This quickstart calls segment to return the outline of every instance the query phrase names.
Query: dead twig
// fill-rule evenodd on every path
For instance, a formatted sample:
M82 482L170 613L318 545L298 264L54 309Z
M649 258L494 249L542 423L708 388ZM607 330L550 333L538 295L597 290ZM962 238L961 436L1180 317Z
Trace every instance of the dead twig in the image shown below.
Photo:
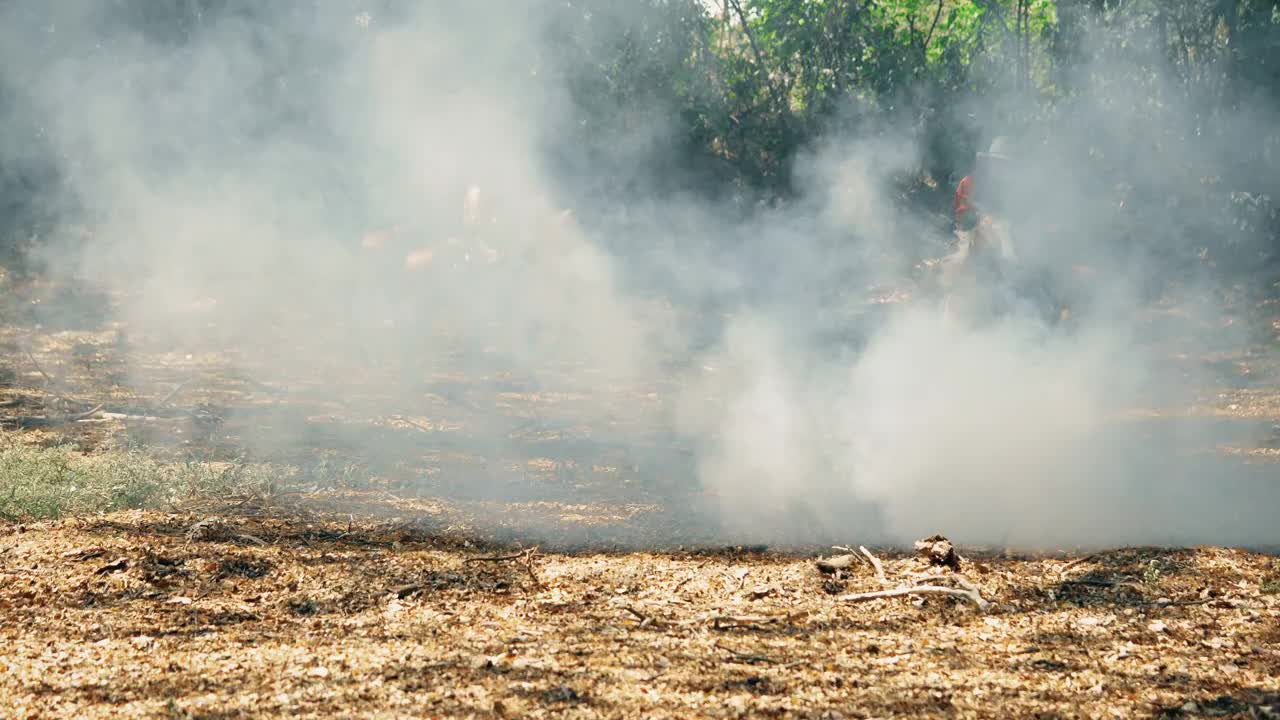
M878 580L884 585L890 584L885 574L883 566L880 560L874 555L864 546L859 546L860 552L868 559L875 570Z
M926 595L930 594L951 596L973 602L980 610L989 607L989 602L984 599L975 591L971 590L929 585L919 585L921 586L904 587L864 593L848 594L836 597L836 601L853 603L914 595Z
M196 379L194 376L183 381L177 385L158 401L157 405L162 407L167 404L180 392L184 389Z
M749 664L780 664L775 660L766 656L751 653L745 653L726 646L719 643L715 643L714 647L728 653L743 662Z
M11 424L18 428L51 427L73 422L95 422L87 419L101 410L105 406L101 403L94 407L83 412L57 417L20 416L0 418L0 424Z
M415 594L423 590L424 586L420 584L406 584L391 588L390 592L395 595L399 599L403 599Z
M792 621L798 614L788 614L786 615L764 616L747 616L717 615L706 618L701 622L709 620L712 624L713 629L719 630L723 629L746 628L760 627L784 621Z
M45 371L28 348L23 347L23 353L28 359L39 373L45 380L48 385L57 385L56 381L49 375Z
M65 419L67 421L76 421L88 418L102 410L106 403L100 403L89 410L83 412L67 415Z
M23 347L23 353L39 373L46 380L46 385L45 392L65 402L83 407L89 405L89 403L72 398L62 393L55 389L60 383L50 376L42 367L28 348ZM89 413L90 415L101 409L102 405L100 403L95 410Z
M1094 553L1071 561L1062 566L1058 571L1059 576L1065 575L1067 571L1081 564L1091 562L1097 559L1100 555L1100 553Z
M623 609L634 617L639 621L638 627L641 629L646 628L652 625L656 625L661 622L654 620L654 618L643 613L632 606L625 606Z
M533 582L535 586L542 587L542 584L536 573L534 566L534 560L539 549L536 546L517 553L508 555L468 558L464 560L465 564L476 562L491 562L522 561L522 565Z
M522 559L533 552L537 552L535 547L527 550L523 550L517 553L507 555L466 558L463 562L468 564L474 562L502 562Z
M536 548L531 551L523 564L534 585L539 588L544 587L537 575L534 566L534 559L536 555Z

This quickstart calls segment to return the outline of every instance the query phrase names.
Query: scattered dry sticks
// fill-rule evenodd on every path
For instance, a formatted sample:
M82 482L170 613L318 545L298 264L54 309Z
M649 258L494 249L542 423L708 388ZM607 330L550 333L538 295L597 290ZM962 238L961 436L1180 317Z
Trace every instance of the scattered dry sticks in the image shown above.
M839 575L848 570L854 565L865 560L875 570L877 578L884 584L888 583L881 561L864 546L859 546L857 551L845 546L834 546L833 549L844 552L847 554L827 559L821 559L817 561L817 568L823 573Z
M836 546L836 550L845 551L849 554L826 560L820 560L817 564L820 571L839 575L860 559L864 559L874 569L877 579L886 589L877 591L839 595L836 600L842 602L862 602L904 596L943 595L968 601L985 611L991 604L982 597L978 588L957 572L943 575L928 575L915 578L911 584L904 584L892 587L881 561L864 546L859 546L857 555L848 547ZM916 548L929 558L931 565L941 565L958 572L960 559L950 542L941 536L935 536L916 543ZM939 583L953 582L957 587L948 587Z
M56 417L22 416L6 418L0 418L0 423L11 424L21 428L34 427L45 427L75 422L97 422L89 419L101 412L103 420L127 419L150 420L159 420L163 418L137 415L125 413L102 412L106 403L98 403L89 409ZM22 352L36 370L45 380L44 392L68 405L78 406L82 408L89 407L90 403L70 397L56 389L62 384L46 372L29 348L23 347ZM156 404L157 408L164 407L180 392L198 378L193 376L175 386Z
M465 565L476 562L493 562L522 561L521 564L535 585L542 588L542 584L535 572L534 563L538 550L537 546L515 553L506 555L468 558L464 560Z
M854 603L894 597L935 594L949 596L967 600L974 603L979 609L987 609L990 604L974 591L931 585L919 585L917 586L907 586L886 590L842 595L837 597L837 601Z

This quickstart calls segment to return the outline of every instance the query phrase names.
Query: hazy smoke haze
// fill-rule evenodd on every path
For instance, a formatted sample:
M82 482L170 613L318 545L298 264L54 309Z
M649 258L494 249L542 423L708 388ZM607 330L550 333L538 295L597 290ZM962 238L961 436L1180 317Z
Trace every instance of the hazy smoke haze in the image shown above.
M801 155L792 169L800 195L782 206L754 207L730 198L659 192L664 178L649 176L671 133L662 107L625 121L608 156L572 163L555 141L581 121L547 26L555 16L542 4L424 3L385 12L350 2L236 4L196 22L180 41L148 32L148 19L117 12L110 3L0 4L0 78L13 96L2 128L39 126L65 181L53 197L68 230L42 250L48 270L125 290L121 321L189 353L229 348L271 366L277 376L322 383L336 399L392 414L422 378L408 370L368 376L362 369L462 356L466 373L507 374L575 397L572 421L614 429L624 445L634 428L673 434L694 451L693 465L666 479L675 495L699 486L712 498L706 519L727 537L766 541L902 542L939 531L960 542L1034 547L1131 543L1279 544L1280 486L1255 467L1229 464L1204 453L1219 432L1192 421L1151 425L1131 419L1132 410L1185 403L1187 390L1202 381L1169 364L1172 335L1150 320L1148 291L1169 269L1155 246L1191 251L1179 227L1144 226L1137 231L1168 244L1123 242L1095 209L1119 203L1118 190L1097 168L1100 154L1150 187L1208 148L1133 144L1132 114L1113 112L1127 89L1102 86L1073 112L1074 125L1017 133L1023 161L1004 201L1016 226L1021 271L1030 285L1071 288L1076 324L1053 328L1027 307L985 324L944 317L939 300L917 287L913 266L923 250L943 248L939 223L898 199L898 179L918 169L922 150L911 122L852 135L836 129ZM469 270L445 273L447 241L479 239L504 259ZM1210 275L1179 279L1180 299L1212 317L1217 282ZM467 428L487 446L508 442L497 417ZM1280 120L1262 105L1238 116L1243 132ZM877 288L908 288L910 303L868 303ZM399 224L405 229L376 248L361 247L363 235ZM431 272L410 272L410 252L432 246ZM12 131L0 136L0 163L24 149ZM604 32L626 33L637 17L613 16ZM634 183L619 187L617 168L635 165ZM1204 344L1243 342L1228 329ZM1031 102L1011 89L1001 107ZM87 242L70 233L81 224L93 230Z

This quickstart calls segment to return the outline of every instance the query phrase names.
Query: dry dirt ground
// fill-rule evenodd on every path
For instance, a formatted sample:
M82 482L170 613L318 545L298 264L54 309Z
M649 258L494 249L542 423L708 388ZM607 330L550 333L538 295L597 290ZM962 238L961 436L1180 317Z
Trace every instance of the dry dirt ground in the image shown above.
M39 521L0 521L0 715L7 717L812 717L1279 717L1280 706L1280 570L1273 556L1228 549L1124 549L1083 557L1020 557L971 549L961 571L990 607L939 594L853 602L841 596L913 583L916 573L939 574L922 558L881 550L886 578L860 564L838 579L818 572L812 559L829 548L717 548L679 513L699 499L665 483L690 473L680 443L634 420L657 402L663 388L618 389L588 397L544 371L538 383L503 370L413 372L392 362L312 364L313 374L282 373L270 359L148 336L108 321L55 324L111 299L66 297L67 289L36 282L10 288L0 336L0 420L9 441L93 454L140 448L163 461L229 469L252 462L290 469L279 484L235 495L184 498L160 508ZM1176 411L1219 424L1221 442L1205 450L1257 465L1280 461L1280 432L1256 432L1280 422L1273 336L1270 353L1251 350L1186 360L1223 376Z
M1123 550L1079 558L973 557L961 569L992 605L984 610L953 597L894 598L862 603L842 601L841 594L882 588L869 566L854 567L846 579L822 575L809 558L747 551L545 554L487 547L441 530L400 523L326 518L320 508L241 506L212 514L134 513L5 527L0 559L0 705L9 717L159 717L192 718L309 717L1276 717L1280 710L1280 569L1272 558L1229 549ZM931 570L924 558L884 555L887 581L894 585Z

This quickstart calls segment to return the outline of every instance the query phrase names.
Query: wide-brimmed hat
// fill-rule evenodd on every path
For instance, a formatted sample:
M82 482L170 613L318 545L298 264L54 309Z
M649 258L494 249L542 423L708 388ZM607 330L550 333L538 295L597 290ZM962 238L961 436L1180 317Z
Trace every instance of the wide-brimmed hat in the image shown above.
M979 159L1001 160L1009 160L1014 153L1012 144L1007 136L997 136L992 141L989 150L985 152L980 151L976 154Z

